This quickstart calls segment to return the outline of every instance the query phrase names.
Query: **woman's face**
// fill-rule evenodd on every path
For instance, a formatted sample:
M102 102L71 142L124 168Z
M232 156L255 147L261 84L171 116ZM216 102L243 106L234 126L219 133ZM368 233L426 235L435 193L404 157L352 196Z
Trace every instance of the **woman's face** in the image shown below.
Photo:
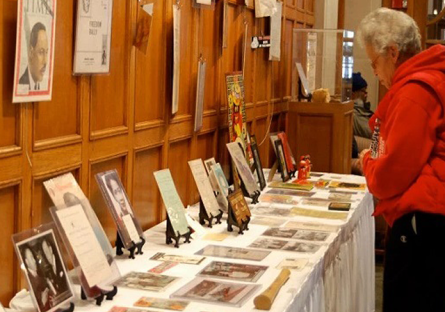
M116 201L123 207L125 206L125 200L124 195L122 190L118 184L115 180L110 180L111 191Z
M386 54L381 54L377 53L371 45L366 45L366 52L371 63L371 67L373 68L374 74L379 80L382 85L389 89L391 87L392 81L395 71L397 67L396 65L399 57L399 52L397 48L393 46L388 47Z

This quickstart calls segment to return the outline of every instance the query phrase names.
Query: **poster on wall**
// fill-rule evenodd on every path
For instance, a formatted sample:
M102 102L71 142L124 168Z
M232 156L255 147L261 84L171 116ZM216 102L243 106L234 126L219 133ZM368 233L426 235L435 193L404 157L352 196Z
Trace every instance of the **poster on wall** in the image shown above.
M45 101L50 101L52 96L54 57L54 51L56 24L56 4L57 0L18 0L16 47L14 79L13 98L13 103Z
M281 34L282 26L281 28L282 14L282 3L278 1L276 3L277 11L271 16L270 35L269 61L280 61L281 51Z
M173 79L172 110L172 114L174 114L178 111L179 101L179 93L180 71L180 35L181 15L180 6L176 5L173 5L173 65Z
M113 0L102 0L98 1L86 0L78 0L75 46L73 73L78 74L109 73L110 57L111 34L112 18L112 12Z
M249 143L250 141L247 130L244 95L244 80L242 72L236 72L234 73L226 74L226 85L228 100L228 119L230 142L239 142L242 146L246 159L249 164L253 164L253 158Z

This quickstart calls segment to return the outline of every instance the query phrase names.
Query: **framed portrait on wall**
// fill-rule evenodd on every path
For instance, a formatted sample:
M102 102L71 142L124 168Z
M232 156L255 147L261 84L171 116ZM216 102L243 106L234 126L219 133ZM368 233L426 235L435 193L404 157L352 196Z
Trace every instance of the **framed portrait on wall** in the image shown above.
M54 58L56 23L56 8L57 0L18 0L16 47L14 79L13 96L13 103L50 101L52 96L53 80Z

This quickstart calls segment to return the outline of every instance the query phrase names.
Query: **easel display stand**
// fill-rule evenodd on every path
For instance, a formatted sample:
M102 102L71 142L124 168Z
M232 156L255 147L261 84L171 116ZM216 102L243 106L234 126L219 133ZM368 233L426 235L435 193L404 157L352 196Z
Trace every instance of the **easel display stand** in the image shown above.
M211 228L212 228L212 222L215 217L216 219L215 225L216 224L221 224L221 219L223 215L223 212L220 208L219 210L219 214L215 216L214 217L212 213L210 213L210 217L206 210L203 203L201 197L199 207L200 207L199 216L199 221L201 225L204 225L206 220L208 223L208 227Z
M73 312L75 308L75 304L72 302L70 302L70 304L69 308L65 309L58 309L55 311L60 312Z
M247 220L242 222L241 224L237 224L239 223L237 222L231 205L229 201L228 208L227 228L227 230L230 232L234 231L233 230L233 226L235 226L239 228L239 230L238 234L239 234L243 235L245 230L246 231L249 230L248 225L250 221L250 217L247 217Z
M190 243L190 237L192 233L192 229L189 225L188 228L188 232L185 234L181 235L179 232L175 233L169 217L167 216L166 238L166 243L167 245L172 243L174 239L175 243L174 247L179 248L179 241L180 237L184 237L185 239L184 243Z
M142 249L145 243L145 239L142 237L140 237L141 241L137 243L136 244L133 240L132 242L132 246L128 250L130 253L129 258L131 259L135 259L135 254L137 255L141 255L143 254ZM123 250L125 247L121 239L119 232L117 232L116 245L116 254L119 256L123 255Z
M252 199L252 204L257 204L259 201L259 196L261 195L261 191L255 191L254 194L249 194L243 182L241 184L241 188L245 197L248 197Z
M106 300L113 300L114 296L117 294L118 290L119 289L115 286L113 286L113 290L109 291L108 292L101 289L100 290L101 294L93 299L97 300L96 301L96 305L100 307L105 297ZM82 287L81 290L81 298L82 300L86 300L88 299Z
M271 182L273 180L274 176L278 169L278 161L276 160L270 170L269 173L268 177L267 182ZM297 170L298 169L289 172L289 176L290 178L294 178L296 174Z

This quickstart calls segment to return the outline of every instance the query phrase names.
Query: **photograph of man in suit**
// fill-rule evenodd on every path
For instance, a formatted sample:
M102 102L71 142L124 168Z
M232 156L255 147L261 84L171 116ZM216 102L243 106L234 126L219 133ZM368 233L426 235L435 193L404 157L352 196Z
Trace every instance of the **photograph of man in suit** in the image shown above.
M46 28L41 22L37 22L33 27L31 31L30 36L28 48L28 66L25 70L24 74L20 77L19 81L19 85L28 85L30 90L36 90L36 91L41 89L41 84L44 78L47 66L49 46L48 45L48 38Z

